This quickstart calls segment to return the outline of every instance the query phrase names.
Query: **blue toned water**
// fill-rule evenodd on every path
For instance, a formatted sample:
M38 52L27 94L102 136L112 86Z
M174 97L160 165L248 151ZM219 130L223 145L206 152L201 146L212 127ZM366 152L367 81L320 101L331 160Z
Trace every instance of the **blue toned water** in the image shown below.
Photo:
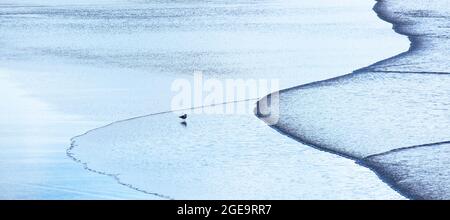
M449 33L450 1L412 1L392 1L378 1L375 9L383 19L393 23L396 32L409 36L412 43L410 50L345 76L311 84L295 87L281 92L279 122L275 127L280 131L316 147L353 158L361 163L373 168L387 181L410 198L421 199L449 199L450 194L444 185L449 182L448 160L449 156L446 143L450 140L450 56L449 52L450 42Z
M68 151L72 157L91 169L113 175L120 183L150 194L158 195L164 198L185 199L400 199L403 198L384 183L371 171L347 159L311 148L280 134L252 115L208 114L189 114L186 125L181 124L178 116L181 112L154 115L118 122L89 132L74 139L72 148Z
M282 198L330 198L392 199L402 197L379 179L373 173L350 160L318 151L279 134L259 121L254 115L190 115L186 128L180 125L177 117L171 113L121 122L75 138L70 153L73 158L66 157L65 150L70 146L69 139L88 130L116 121L151 113L169 110L171 96L170 85L173 79L191 77L193 71L203 71L206 78L278 78L282 89L344 74L407 50L409 42L405 38L393 32L390 24L380 20L372 10L374 2L357 0L285 1L270 0L264 1L148 1L83 1L78 6L62 1L11 1L0 6L0 72L23 91L16 94L28 103L10 102L1 109L15 117L1 118L0 125L12 125L8 131L2 131L0 145L23 150L5 151L4 158L30 158L27 149L33 149L33 160L2 165L0 176L12 171L23 176L30 173L29 166L38 167L31 173L46 173L45 177L31 174L26 182L36 185L44 183L47 188L62 186L73 189L85 189L87 184L75 184L88 169L111 175L94 174L142 192L174 198ZM114 187L90 176L88 191L95 190L95 181L101 182L97 187L100 195L112 195L101 190ZM21 111L29 102L43 103L37 112ZM70 167L75 176L68 179L64 171L54 164ZM52 198L55 194L45 194L36 189L35 197ZM25 180L10 177L5 185L12 185ZM61 161L50 160L49 151L54 152ZM67 191L59 193L57 198L72 197ZM9 190L10 198L22 193ZM32 116L39 120L23 120ZM17 140L34 140L23 143ZM85 164L74 163L73 159Z

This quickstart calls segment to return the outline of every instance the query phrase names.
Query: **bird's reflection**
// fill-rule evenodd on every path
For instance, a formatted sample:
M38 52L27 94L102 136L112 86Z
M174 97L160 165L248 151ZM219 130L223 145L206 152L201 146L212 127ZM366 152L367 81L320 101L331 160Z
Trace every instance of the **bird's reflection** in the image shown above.
M179 123L181 124L181 125L185 127L187 127L187 122L185 121Z

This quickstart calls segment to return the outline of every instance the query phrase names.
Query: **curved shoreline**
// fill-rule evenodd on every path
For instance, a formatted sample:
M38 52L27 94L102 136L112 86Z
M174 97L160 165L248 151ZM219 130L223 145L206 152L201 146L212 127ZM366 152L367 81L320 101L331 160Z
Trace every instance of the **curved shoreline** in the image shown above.
M75 140L76 138L84 135L96 130L103 128L108 127L111 125L122 122L145 117L153 115L154 114L149 114L151 115L147 115L128 119L122 120L97 128L91 130L86 132L87 133L72 138L71 140L72 142L71 146L67 151L67 155L75 161L82 164L83 165L85 169L101 174L113 177L118 183L129 187L134 189L145 193L149 193L149 192L140 189L130 184L122 184L122 183L119 178L115 175L102 172L99 172L88 167L86 163L84 163L75 157L76 156L71 153L71 151L76 145ZM348 77L349 74L345 75L344 75L322 81L314 82L307 84L306 85L310 85L310 86L330 81L334 81L336 79L344 78ZM329 152L354 160L354 158L347 156L336 151L334 152L328 149L328 153ZM151 194L170 199L170 197L163 195L154 193L150 193ZM322 151L327 151L322 148L317 148L316 146L316 149L318 149ZM393 189L396 191L403 195L402 193L397 190ZM387 183L385 180L381 179L383 182ZM364 166L362 167L367 167L363 165L358 163L358 164ZM294 88L288 88L290 89L285 89L287 90L292 89ZM312 145L310 144L305 143L310 146ZM306 86L304 85L303 85L299 87L301 87ZM389 182L388 185L390 185ZM298 86L294 87L295 88Z
M128 3L123 5L110 4L105 8L91 2L85 6L44 4L31 7L18 3L11 7L1 7L4 33L0 43L9 46L2 51L1 75L5 75L25 93L11 91L21 99L12 99L6 110L13 114L0 121L7 124L3 129L7 134L0 143L9 146L1 156L7 162L1 168L4 174L2 198L50 199L59 198L118 198L159 199L118 184L113 178L88 171L68 157L66 151L73 136L115 121L167 110L171 96L167 90L173 78L182 77L194 67L212 71L212 76L222 72L234 77L267 78L280 78L285 88L341 75L407 49L409 42L403 37L391 32L390 26L373 15L371 1L352 0L344 2L326 0L315 2L296 1L292 2L270 1L261 4L249 1L240 3L224 2L197 2L187 9L185 3L167 4ZM293 179L297 184L282 184L261 174L259 181L253 182L252 176L245 176L235 184L242 187L251 182L257 187L272 184L274 188L285 187L279 194L273 193L277 198L374 199L405 199L378 179L374 173L350 160L312 149L274 131L251 113L242 120L252 122L246 124L239 120L226 120L230 126L218 128L212 123L207 136L212 145L221 146L221 139L254 145L254 151L272 157L271 163L253 167L262 170L272 168L271 173L283 181ZM102 135L124 124L130 132L112 133L111 138L120 142L125 152L133 143L126 142L142 131L128 125L136 121L128 121L103 129L98 129L75 143L75 156L95 169L118 175L125 183L136 183L141 189L172 195L158 189L166 184L148 188L156 183L139 179L126 182L127 169L117 172L115 165L110 163L117 155L110 157L96 150L101 148L108 152L108 140L92 143L92 136ZM173 134L180 124L171 118L160 128L175 128L159 136L151 145L174 143L166 137L179 137ZM187 141L175 143L183 150L205 142L201 137L194 143ZM28 96L49 106L37 114ZM134 157L132 152L129 157L113 161L125 165ZM304 162L293 161L286 171L281 169L292 157ZM189 117L188 130L195 129L193 117ZM22 117L21 110L27 111L31 105L30 117ZM216 197L221 198L240 194L235 191ZM142 172L148 178L160 173ZM275 190L268 189L258 194L263 196ZM218 138L213 135L222 132L229 132ZM228 155L248 149L244 146ZM168 156L164 148L157 155ZM17 118L26 122L17 127ZM166 167L160 170L162 175L171 168ZM216 191L204 193L214 198ZM160 119L163 114L147 118ZM280 152L291 151L280 158ZM332 61L322 66L322 60ZM265 157L259 157L257 161L264 162ZM148 36L157 41L144 40ZM191 198L204 194L191 194ZM113 165L105 170L103 165ZM239 160L234 160L230 163L238 164ZM88 154L84 154L78 155L79 150ZM152 160L160 163L159 157ZM245 190L240 195L249 195ZM196 17L198 13L206 16ZM192 42L184 45L185 40ZM197 122L203 121L203 115ZM25 99L22 106L22 95Z
M231 197L234 193L225 195L220 192L229 189L228 187L208 193L191 193L190 190L179 192L178 188L189 188L201 190L202 181L208 183L207 190L215 189L217 183L227 183L244 188L250 185L254 188L272 187L275 193L281 189L282 194L274 193L268 189L255 194L248 192L235 191L234 194L246 198L293 198L360 199L368 198L381 199L385 198L396 199L405 199L401 195L393 190L384 183L372 172L344 158L314 150L291 139L278 134L253 115L239 117L231 116L219 116L191 115L187 129L181 126L174 114L167 113L116 123L73 139L72 146L67 155L91 170L101 170L101 174L111 176L130 187L145 192L158 191L158 195L170 195L164 198L203 198L210 199ZM231 132L233 137L221 144L213 144L207 140L217 140L216 136L222 136L222 132L198 132L201 131L222 128L219 122L224 122L236 129L244 125L247 134L240 131ZM165 163L176 164L186 172L174 172L172 167L165 167ZM185 136L173 140L167 131ZM256 141L241 143L241 135L252 140L259 140L263 142ZM135 158L130 161L116 154L119 149L128 158ZM120 166L127 170L131 163L135 172L123 172ZM146 156L140 159L133 156L135 151ZM225 169L230 166L237 167L247 166L245 169ZM220 173L220 178L210 177L211 173ZM133 180L136 174L142 179L137 182ZM124 174L119 176L110 175L106 173L117 173ZM158 184L162 181L170 184L166 186ZM237 181L231 177L247 178ZM198 139L193 136L199 134L203 137ZM339 192L330 193L337 189L343 189ZM131 140L127 139L130 135L135 135ZM354 180L362 175L366 178ZM288 183L290 178L297 181ZM154 165L148 167L146 161ZM166 169L158 169L162 164ZM334 183L329 183L329 179L334 179ZM257 180L263 182L250 184ZM230 129L221 129L226 133ZM210 157L194 156L198 154ZM109 166L112 162L118 166ZM161 131L154 134L155 129ZM316 195L326 192L323 196ZM246 173L245 177L239 173ZM321 178L315 177L317 173ZM197 152L193 156L192 151ZM311 184L316 183L317 187ZM175 190L171 185L176 186ZM299 169L304 171L299 173Z
M303 144L311 147L317 150L333 154L352 160L357 164L370 170L376 174L379 178L379 179L385 183L395 191L401 195L407 198L413 199L417 199L415 195L405 190L400 187L398 187L394 180L387 175L383 173L383 170L374 167L363 159L361 159L351 155L331 149L323 147L315 143L313 143L299 137L292 135L280 128L272 125L271 127L282 135L284 135L297 141Z
M150 192L146 190L136 187L131 184L123 182L117 174L110 173L94 169L88 166L88 163L84 162L76 157L71 151L77 146L76 139L89 134L89 133L97 131L97 130L109 127L119 123L135 120L152 116L178 112L178 111L182 112L188 110L200 109L205 108L241 102L255 101L258 99L247 99L245 100L241 100L210 105L205 106L201 106L184 109L173 110L154 113L149 114L126 119L113 122L103 126L91 129L87 131L82 134L75 136L70 139L70 147L66 149L66 155L75 162L83 166L84 169L91 172L112 178L119 184L134 190L147 194L155 196L164 199L174 200L175 199L169 196L154 192Z
M425 36L410 34L397 30L402 25L402 21L392 19L387 9L380 6L385 0L377 0L374 9L380 19L393 24L393 29L396 33L407 36L410 42L410 48L406 51L389 58L379 61L371 65L356 70L351 73L344 75L324 80L301 85L285 89L278 91L280 96L284 93L291 91L296 91L323 86L342 80L347 80L360 74L362 75L369 72L393 73L416 74L427 75L425 74L442 75L446 75L450 73L446 71L399 71L393 70L389 71L377 70L377 67L385 63L406 57L417 52L421 51L426 44L424 39L421 39L422 37L427 38ZM371 170L384 182L390 186L390 187L404 196L411 199L423 199L425 198L416 192L412 191L395 181L395 179L392 174L382 168L371 163L368 159L372 157L399 151L406 149L424 146L430 146L448 143L448 138L435 143L423 143L419 145L403 147L379 153L363 156L357 156L353 154L335 149L329 148L302 135L288 130L289 129L276 124L269 126L278 132L313 148L330 153L334 154L353 160L358 164ZM263 106L270 106L264 97L257 102ZM264 117L256 112L256 116L265 121ZM265 97L272 95L271 93Z

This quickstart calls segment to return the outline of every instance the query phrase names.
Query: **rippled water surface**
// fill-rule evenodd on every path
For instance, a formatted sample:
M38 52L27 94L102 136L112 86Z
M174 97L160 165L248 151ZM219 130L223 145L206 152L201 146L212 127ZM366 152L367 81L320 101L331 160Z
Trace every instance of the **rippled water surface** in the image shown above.
M75 4L56 0L34 1L21 0L0 3L0 73L11 97L0 111L8 113L12 117L0 117L1 133L0 146L8 146L1 156L8 159L8 164L2 161L0 176L15 172L17 178L2 178L9 197L34 198L85 198L86 194L71 193L80 191L97 192L88 196L117 195L121 197L142 198L134 193L114 188L116 180L131 188L176 198L402 198L368 170L347 159L312 149L280 134L263 124L252 115L194 115L189 117L187 126L180 125L176 115L171 114L151 116L123 122L93 131L75 139L71 153L79 162L87 164L87 168L114 175L116 179L90 173L65 155L71 138L86 131L115 121L162 111L167 111L173 94L170 90L172 80L180 78L191 78L193 71L203 71L205 78L227 79L250 78L279 79L281 89L344 74L404 51L409 43L406 38L394 33L390 24L380 20L372 9L374 2L355 0L285 1L277 0L255 1L246 0L236 1L82 1ZM31 187L20 187L23 181L32 186L46 185L46 189L64 188L69 190L48 192L41 188L32 188L33 194L22 193ZM25 110L24 106L35 106L35 111Z
M277 129L302 141L333 152L350 156L376 169L378 173L411 198L428 199L449 199L449 192L444 186L448 181L448 159L447 146L450 139L450 66L449 51L450 43L449 36L450 1L413 1L379 1L374 8L383 19L393 23L396 32L409 36L412 43L410 50L392 58L384 60L346 76L320 82L292 88L281 92L279 123L276 125Z
M121 183L131 185L143 191L177 199L342 199L400 199L403 198L384 183L371 171L339 156L319 151L280 134L252 115L220 115L198 114L190 115L185 124L181 124L175 113L165 113L116 123L90 132L74 139L73 147L70 151L71 155L92 169L115 175Z

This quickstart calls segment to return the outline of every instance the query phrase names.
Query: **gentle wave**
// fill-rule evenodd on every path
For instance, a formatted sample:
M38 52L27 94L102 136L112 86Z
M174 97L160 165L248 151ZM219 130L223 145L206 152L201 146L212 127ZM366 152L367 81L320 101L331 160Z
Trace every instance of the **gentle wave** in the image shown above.
M389 59L384 60L345 76L283 90L280 95L281 99L280 121L274 128L299 140L319 148L352 158L374 169L384 179L410 198L449 199L449 193L441 188L448 182L448 167L444 161L449 157L444 144L436 148L430 147L404 151L375 157L369 157L394 150L412 146L443 142L450 140L450 51L449 27L450 19L450 10L449 1L428 1L425 5L424 1L378 1L375 9L381 18L394 24L394 30L401 34L407 35L412 42L410 50ZM428 165L423 165L430 160L434 160ZM367 162L365 158L371 158ZM416 154L411 158L407 157Z
M97 129L75 138L67 154L90 170L114 177L120 183L138 190L167 198L188 199L375 199L402 199L401 195L391 189L369 170L348 159L316 150L279 134L252 115L210 115L206 114L190 115L186 125L181 124L176 114L166 113L122 121ZM206 28L209 36L215 39L219 36L235 36L227 39L236 50L228 50L229 44L219 43L201 44L197 41L192 41L197 48L181 48L196 52L204 50L209 53L181 53L182 57L176 60L176 65L167 66L169 70L174 67L180 69L194 66L207 67L209 72L226 70L226 75L232 77L280 78L286 87L333 77L352 70L357 66L366 65L403 50L403 39L392 33L389 27L370 13L371 2L349 1L347 6L338 4L330 8L328 4L337 1L321 1L314 4L297 1L288 7L274 8L264 5L264 9L254 17L243 17L250 20L249 27L258 29L250 32L232 28L226 30L227 34L216 33L217 29L213 27ZM278 23L274 26L263 14L273 15L272 9L278 14L270 18ZM164 67L174 60L169 56L160 63ZM219 16L220 20L232 22L236 20ZM166 42L161 47L168 46L171 50L173 45ZM252 21L257 21L261 24L269 23L260 27ZM355 20L354 15L361 19Z
M156 115L119 122L87 133L74 139L69 155L85 165L90 170L114 177L117 181L140 191L168 198L183 199L357 199L400 199L403 198L382 182L369 170L341 157L312 149L278 133L252 115L219 115L197 114L189 115L186 125L182 124L175 113L164 113Z

